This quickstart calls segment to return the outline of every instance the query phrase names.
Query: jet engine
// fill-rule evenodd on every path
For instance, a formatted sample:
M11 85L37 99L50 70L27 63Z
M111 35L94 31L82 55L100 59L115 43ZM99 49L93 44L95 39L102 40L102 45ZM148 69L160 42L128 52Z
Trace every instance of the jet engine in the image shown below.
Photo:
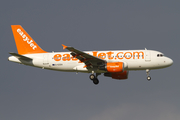
M124 68L127 66L124 66L124 62L111 62L107 63L104 65L103 66L99 66L99 70L103 70L111 73L120 73L124 71Z
M128 75L129 71L123 71L125 72L117 73L109 73L111 72L104 73L104 76L108 77L112 77L114 79L119 79L120 80L129 78L128 77Z

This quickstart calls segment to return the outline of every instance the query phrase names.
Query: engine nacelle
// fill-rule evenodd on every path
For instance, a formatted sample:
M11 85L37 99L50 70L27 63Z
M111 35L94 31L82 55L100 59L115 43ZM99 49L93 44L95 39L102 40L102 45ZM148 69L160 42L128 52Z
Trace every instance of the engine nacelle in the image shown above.
M120 80L129 78L128 77L128 73L130 72L126 71L123 71L125 72L117 73L111 73L107 72L109 73L104 73L104 76L108 77L112 77L114 79L119 79Z
M119 73L124 71L124 63L122 62L108 62L110 63L106 63L106 65L102 66L99 67L100 70L104 70L111 73Z

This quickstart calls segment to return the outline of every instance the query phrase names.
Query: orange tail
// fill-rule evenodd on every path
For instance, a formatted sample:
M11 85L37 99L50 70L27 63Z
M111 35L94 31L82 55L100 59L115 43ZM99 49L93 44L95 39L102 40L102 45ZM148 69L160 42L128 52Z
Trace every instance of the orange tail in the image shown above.
M17 49L19 54L24 55L22 54L27 54L42 53L47 53L47 52L40 48L38 45L30 36L20 25L11 25L11 26L13 33L16 44Z

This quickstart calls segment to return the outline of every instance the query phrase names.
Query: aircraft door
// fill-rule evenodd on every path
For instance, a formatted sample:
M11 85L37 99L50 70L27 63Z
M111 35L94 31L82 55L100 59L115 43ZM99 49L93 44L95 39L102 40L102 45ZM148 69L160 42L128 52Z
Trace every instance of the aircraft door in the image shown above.
M43 64L44 66L49 65L48 59L48 55L46 54L44 55L43 56Z
M151 52L147 50L146 49L145 55L146 53L145 58L146 63L147 62L151 61Z

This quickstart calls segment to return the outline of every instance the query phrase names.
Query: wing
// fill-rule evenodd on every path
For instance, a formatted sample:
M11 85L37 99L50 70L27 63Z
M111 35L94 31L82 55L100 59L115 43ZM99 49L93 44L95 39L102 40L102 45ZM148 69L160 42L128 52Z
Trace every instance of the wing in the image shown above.
M86 64L85 65L84 67L88 68L87 69L91 68L95 68L99 66L103 65L107 62L106 61L99 58L91 55L87 53L83 52L72 47L66 46L62 44L63 48L63 49L67 49L72 52L70 54L74 57L78 59L82 62Z

